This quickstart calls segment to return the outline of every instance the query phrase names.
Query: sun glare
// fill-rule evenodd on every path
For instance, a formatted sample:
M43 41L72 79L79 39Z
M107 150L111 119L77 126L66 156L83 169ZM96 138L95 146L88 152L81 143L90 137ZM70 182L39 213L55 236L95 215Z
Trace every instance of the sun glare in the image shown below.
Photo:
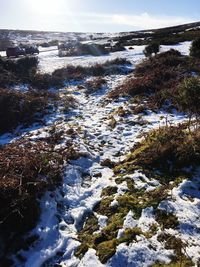
M44 15L48 15L59 14L59 12L63 11L63 10L65 7L65 1L63 0L34 0L36 1L31 1L30 6L31 4L31 9L38 14Z

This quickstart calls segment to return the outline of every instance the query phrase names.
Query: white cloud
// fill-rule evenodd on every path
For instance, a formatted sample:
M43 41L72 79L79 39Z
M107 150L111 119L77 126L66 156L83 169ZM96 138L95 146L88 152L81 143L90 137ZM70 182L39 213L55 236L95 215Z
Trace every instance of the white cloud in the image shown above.
M127 26L130 30L131 26L133 30L138 29L138 30L145 29L149 29L160 28L169 26L173 26L181 24L188 23L193 21L191 18L170 16L157 16L151 15L147 13L143 13L138 15L132 15L114 14L110 14L88 13L76 13L74 14L68 14L69 16L76 17L79 22L81 21L86 24L86 23L103 24L107 24L115 26L119 26L119 25L123 26Z
M186 18L182 17L164 16L154 16L150 15L147 13L141 13L143 14L130 16L128 15L112 15L111 19L114 24L132 26L135 28L142 29L149 29L160 28L169 26L173 26L177 25L191 22L193 20Z

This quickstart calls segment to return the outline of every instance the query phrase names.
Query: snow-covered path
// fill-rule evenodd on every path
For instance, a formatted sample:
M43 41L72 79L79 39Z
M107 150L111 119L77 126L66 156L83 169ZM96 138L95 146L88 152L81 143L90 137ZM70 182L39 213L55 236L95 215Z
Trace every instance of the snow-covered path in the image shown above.
M122 116L120 112L128 110L129 103L128 99L120 99L111 102L106 97L108 92L125 79L124 75L115 75L106 77L108 85L92 94L88 94L84 89L77 86L69 84L64 88L60 90L61 94L65 95L66 93L73 96L77 100L78 104L76 108L69 112L64 112L61 108L58 112L55 119L45 127L41 129L29 132L26 137L34 140L42 136L48 136L50 127L54 126L56 132L63 131L62 139L62 143L56 146L61 146L65 147L66 142L71 142L74 148L81 156L76 160L71 160L65 167L63 185L54 192L49 192L41 199L41 217L36 227L29 235L39 237L28 250L19 252L24 261L20 261L19 255L15 259L16 267L56 267L60 266L75 267L100 267L105 266L110 267L131 266L148 266L157 259L162 259L169 263L168 252L156 241L156 237L152 237L151 242L157 245L157 251L149 250L150 242L142 239L128 247L123 244L118 246L116 255L106 264L103 265L95 254L95 250L90 249L81 260L74 256L75 251L80 244L77 237L77 233L82 227L88 215L92 213L93 208L101 199L101 195L102 189L108 186L116 185L112 169L109 165L109 160L116 162L123 159L137 141L139 141L142 135L152 129L166 124L166 119L171 123L176 124L183 121L185 117L179 114L154 113L149 111L146 115L141 116L128 113ZM151 208L143 212L140 220L141 228L151 218ZM97 214L100 228L105 225L105 218ZM141 60L141 55L135 55L135 63ZM124 265L123 258L126 258L130 265ZM50 61L49 69L52 65L54 61ZM133 219L130 214L127 214L131 220ZM119 255L122 255L121 260Z
M77 231L81 229L85 219L91 212L95 204L100 201L102 189L113 184L112 178L113 174L112 169L101 164L107 160L118 161L122 158L139 139L142 133L165 124L165 113L155 114L150 112L142 118L146 123L134 123L141 119L136 115L130 114L123 117L119 116L118 110L126 110L127 102L125 98L111 103L106 99L106 95L114 86L125 78L124 76L110 76L106 87L98 91L92 95L87 95L84 89L80 90L77 86L69 86L61 91L65 92L66 90L75 97L79 104L72 114L60 112L58 123L54 123L56 127L56 131L73 129L73 133L69 138L69 135L63 135L65 141L71 140L78 151L84 155L78 159L66 164L63 186L52 193L48 193L43 198L41 203L42 213L41 219L37 226L31 233L33 235L37 234L39 237L38 241L27 251L21 252L22 256L26 258L25 267L53 266L58 263L62 266L79 266L80 260L75 257L74 253L79 243L77 239ZM34 139L42 135L48 135L49 125L42 130L30 132L29 138ZM184 116L172 115L168 115L168 120L177 123L183 120ZM110 122L114 119L116 123L115 127L111 126ZM58 146L65 146L65 142ZM103 265L98 261L99 266ZM22 266L20 261L19 266Z

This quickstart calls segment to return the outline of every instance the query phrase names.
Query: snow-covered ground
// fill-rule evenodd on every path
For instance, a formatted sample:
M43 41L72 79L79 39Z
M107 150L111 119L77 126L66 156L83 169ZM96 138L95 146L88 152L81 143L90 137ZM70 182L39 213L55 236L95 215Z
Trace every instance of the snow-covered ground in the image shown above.
M103 63L108 60L112 60L118 58L127 58L134 63L139 62L137 61L143 58L144 58L143 52L144 48L144 46L136 46L135 45L134 50L129 50L128 47L126 51L111 53L107 55L101 56L89 56L91 55L86 56L66 57L58 57L58 51L52 51L39 54L40 63L39 64L40 71L44 72L48 72L50 73L56 69L64 67L68 65L76 65L86 66L93 65L97 63Z
M88 56L66 57L58 57L58 51L53 51L42 53L39 56L40 62L39 67L42 72L46 72L50 73L54 71L56 69L64 67L71 64L84 66L93 65L97 63L103 63L108 60L112 60L118 58L126 58L131 61L133 65L144 59L144 56L143 51L145 47L146 46L131 46L134 48L130 50L129 47L126 47L126 51L117 52L102 56ZM161 46L161 52L167 51L171 48L177 49L177 50L186 55L189 55L189 48L191 44L191 42L184 42L186 43L181 43L177 45L171 46ZM46 50L55 49L55 47L51 47Z
M191 44L193 42L189 41L186 41L188 42L183 42L176 45L171 46L167 45L162 45L160 51L163 52L168 51L170 47L171 48L172 48L179 51L180 52L184 55L189 55Z
M17 266L31 267L52 266L79 267L125 267L140 267L150 266L158 260L169 264L172 252L166 249L163 244L157 241L157 235L147 239L142 236L138 236L137 241L128 245L123 243L118 246L115 254L106 264L102 264L99 260L94 249L90 249L81 260L73 256L80 243L77 239L77 232L84 223L85 218L90 214L93 208L101 199L102 188L115 185L115 176L111 168L100 165L104 160L109 159L116 162L122 159L130 150L136 142L140 140L142 134L160 126L165 125L167 116L169 123L178 124L187 118L181 114L168 114L164 112L156 113L150 112L142 117L144 124L133 124L140 119L137 115L131 114L127 117L121 118L116 111L120 108L126 109L129 99L122 98L114 102L106 101L106 94L126 78L122 75L107 76L107 86L91 95L86 94L84 89L79 89L76 85L68 84L59 92L73 95L79 104L76 109L66 113L59 109L54 118L49 120L47 126L34 130L28 130L25 137L34 140L42 136L48 136L49 129L53 124L57 131L64 130L63 143L58 146L64 146L69 139L77 150L85 155L72 161L65 166L63 185L54 192L48 193L41 199L41 219L31 234L37 234L39 238L28 251L19 252L25 259L24 264L14 257ZM188 242L187 254L197 262L200 253L199 234L198 230L200 226L198 220L200 201L196 186L191 181L185 181L172 191L174 198L162 202L159 208L175 210L182 227L178 230L169 230ZM51 72L56 69L70 64L77 65L87 65L104 62L119 57L124 57L136 64L144 58L143 51L144 47L140 46L128 51L113 53L107 56L97 57L75 57L59 58L56 51L46 52L39 55L41 72ZM144 209L139 220L134 220L131 210L124 219L124 227L119 231L118 236L127 228L138 226L144 231L149 230L149 225L156 223L152 206ZM143 174L136 172L131 176L137 186L149 191L160 185L155 181L151 181L151 187L147 185L149 180ZM162 46L163 51L173 48L177 49L183 53L188 54L190 44L186 42L176 46ZM187 196L188 185L194 187L194 202L188 201ZM101 230L106 224L106 217L101 215L97 214ZM126 183L119 186L117 194L123 194ZM65 132L72 128L76 134L71 137ZM195 222L188 232L185 224ZM114 118L116 122L116 127L112 128L110 122ZM112 205L118 204L114 200ZM197 175L196 180L200 179Z
M53 195L48 193L42 200L41 204L42 210L42 215L41 220L32 234L38 234L40 238L36 245L27 252L21 253L27 260L25 264L26 267L39 267L50 258L49 267L50 262L58 262L63 266L92 266L96 262L97 266L103 266L96 257L93 250L89 250L85 256L81 261L74 256L75 249L81 244L77 241L77 231L84 221L84 219L92 210L95 204L99 202L102 189L107 186L114 185L114 181L112 179L114 175L110 168L101 166L101 162L106 159L110 159L114 161L119 161L139 139L139 135L150 130L150 129L165 125L165 113L156 114L151 112L143 118L148 123L145 125L131 126L130 121L137 121L138 115L132 115L122 121L118 115L114 115L116 121L120 121L114 129L109 126L110 117L120 107L126 107L127 103L126 99L121 99L117 102L105 104L105 94L125 78L123 76L108 77L108 87L100 91L96 94L89 96L75 86L71 86L66 88L76 98L79 103L78 107L74 112L74 117L67 123L67 117L60 117L59 123L56 126L56 130L73 128L78 133L73 141L76 148L78 146L80 151L84 152L87 156L71 162L66 166L64 182L62 188L59 188ZM109 262L107 266L123 266L119 260L119 265L117 265L119 254L129 253L132 261L138 262L138 266L144 266L139 263L138 255L141 253L148 253L148 241L146 245L142 239L138 244L130 248L122 245L118 248L116 256ZM47 134L48 126L44 130L32 131L27 138L34 140L39 136ZM182 115L170 114L167 119L172 123L177 123L181 122L186 118ZM155 256L155 252L151 252L146 263L153 262L152 260ZM157 251L158 255L162 254L163 247ZM60 258L56 255L62 252L63 255ZM135 261L133 255L131 255L135 249ZM89 181L85 180L85 175L88 176Z

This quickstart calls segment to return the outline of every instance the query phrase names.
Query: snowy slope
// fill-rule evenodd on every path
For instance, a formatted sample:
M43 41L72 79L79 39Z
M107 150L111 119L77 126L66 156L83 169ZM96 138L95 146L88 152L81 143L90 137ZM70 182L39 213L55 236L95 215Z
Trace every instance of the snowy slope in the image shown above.
M122 159L130 150L136 142L140 140L142 134L165 124L165 116L171 124L178 124L187 118L181 114L168 114L163 112L157 113L150 112L142 117L146 124L132 126L129 122L138 121L138 115L132 114L122 120L115 111L121 107L126 108L129 99L122 98L112 103L106 100L106 94L126 78L121 75L106 76L107 86L91 95L86 94L84 89L80 89L74 84L66 84L65 88L61 89L60 93L67 92L75 97L79 104L74 111L65 113L62 109L58 110L54 118L49 120L47 126L34 130L29 130L26 135L31 141L43 136L47 136L49 130L54 124L56 131L65 130L63 135L64 141L60 146L65 146L65 142L69 141L73 142L74 147L85 155L76 160L72 161L65 166L64 180L63 185L54 192L48 193L42 198L41 203L42 214L39 222L30 235L38 234L39 238L28 251L21 251L20 254L27 260L23 263L13 256L17 266L31 267L50 266L85 267L117 267L150 266L158 260L168 264L173 251L167 250L162 243L158 241L156 235L147 240L144 236L138 236L137 241L128 245L123 243L118 246L115 254L106 264L102 264L99 260L94 249L90 249L81 260L73 255L80 243L77 239L77 233L83 224L85 219L91 212L96 203L100 202L102 189L111 185L116 185L112 169L101 165L102 161L109 159L116 162ZM181 228L173 233L188 242L187 253L196 263L199 258L200 248L199 224L198 217L200 204L198 191L193 181L185 181L180 185L172 190L173 198L160 203L160 209L170 209L176 213L181 224ZM96 57L77 57L59 58L56 51L46 52L39 55L40 61L40 70L44 72L51 72L56 69L71 64L84 66L102 62L119 57L125 57L134 64L141 62L144 57L142 52L144 47L140 46L123 52L112 53L108 56ZM141 217L137 220L133 219L133 215L130 211L124 219L124 225L117 235L121 235L126 228L138 226L145 232L152 224L156 223L151 206L142 211ZM149 191L160 185L155 181L149 186L147 177L136 171L132 176L137 186ZM174 48L188 55L190 43L186 42L176 46L162 46L162 51ZM187 200L188 184L194 187L194 203ZM106 226L106 218L97 214L100 229ZM119 186L117 194L123 194L127 188L126 183ZM111 116L115 118L117 125L114 129L110 125ZM76 135L72 137L65 133L72 127ZM186 223L192 223L191 228L187 232ZM197 173L196 181L198 185L200 179ZM111 205L117 205L114 201ZM168 230L172 232L176 230Z

